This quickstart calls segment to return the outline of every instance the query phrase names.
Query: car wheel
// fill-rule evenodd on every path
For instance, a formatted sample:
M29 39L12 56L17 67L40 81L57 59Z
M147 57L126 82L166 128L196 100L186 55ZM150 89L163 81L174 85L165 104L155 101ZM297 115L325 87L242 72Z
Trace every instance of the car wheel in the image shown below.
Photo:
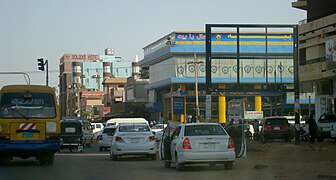
M178 162L178 156L179 155L175 154L175 164L176 170L181 171L184 169L184 164Z
M118 159L119 158L115 155L114 154L112 149L110 152L110 157L113 161L117 161Z
M225 169L230 170L234 169L233 168L233 162L231 161L226 162L224 163Z
M171 163L168 161L164 161L164 167L166 168L170 168L171 167Z

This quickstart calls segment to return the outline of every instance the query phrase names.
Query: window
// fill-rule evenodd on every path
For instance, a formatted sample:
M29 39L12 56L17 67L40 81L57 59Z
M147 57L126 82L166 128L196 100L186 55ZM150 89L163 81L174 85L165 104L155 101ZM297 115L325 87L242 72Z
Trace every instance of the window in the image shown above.
M194 125L192 126L186 126L185 135L186 136L196 136L213 135L227 135L223 128L219 125Z
M0 116L4 118L52 118L56 117L56 112L53 94L47 93L4 93L1 99L0 106Z

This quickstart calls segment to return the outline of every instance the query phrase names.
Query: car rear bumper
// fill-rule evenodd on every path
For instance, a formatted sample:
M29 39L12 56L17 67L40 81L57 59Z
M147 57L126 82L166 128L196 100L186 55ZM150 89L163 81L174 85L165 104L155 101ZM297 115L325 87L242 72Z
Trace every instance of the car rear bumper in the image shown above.
M263 134L265 138L272 138L277 139L290 138L291 136L291 134L289 133L265 133Z
M186 151L178 153L178 161L181 163L200 163L205 162L203 163L210 162L219 162L234 161L235 159L235 151L233 150L229 150L225 152L186 152Z
M145 154L152 155L156 154L156 143L152 142L154 143L138 144L130 145L123 143L117 143L113 144L113 151L115 155L138 155Z

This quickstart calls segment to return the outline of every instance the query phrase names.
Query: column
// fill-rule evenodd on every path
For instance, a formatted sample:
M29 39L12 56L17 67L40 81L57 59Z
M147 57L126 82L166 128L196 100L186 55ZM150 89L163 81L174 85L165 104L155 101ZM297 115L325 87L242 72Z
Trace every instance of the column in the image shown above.
M226 117L226 97L223 92L223 96L222 94L219 95L218 100L219 112L218 110L219 116L219 123L225 123L227 122ZM225 84L219 84L218 87L219 89L223 89L225 88Z
M261 95L256 95L255 98L255 111L262 111L262 100ZM255 89L261 89L261 84L255 84Z

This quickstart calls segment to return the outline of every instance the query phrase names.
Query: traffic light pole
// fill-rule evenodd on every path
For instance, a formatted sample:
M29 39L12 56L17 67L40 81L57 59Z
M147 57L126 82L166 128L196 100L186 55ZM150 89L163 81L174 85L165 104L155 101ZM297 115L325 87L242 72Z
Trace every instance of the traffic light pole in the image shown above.
M49 78L49 77L48 73L49 75L48 70L48 60L45 61L46 69L46 86L48 86Z

